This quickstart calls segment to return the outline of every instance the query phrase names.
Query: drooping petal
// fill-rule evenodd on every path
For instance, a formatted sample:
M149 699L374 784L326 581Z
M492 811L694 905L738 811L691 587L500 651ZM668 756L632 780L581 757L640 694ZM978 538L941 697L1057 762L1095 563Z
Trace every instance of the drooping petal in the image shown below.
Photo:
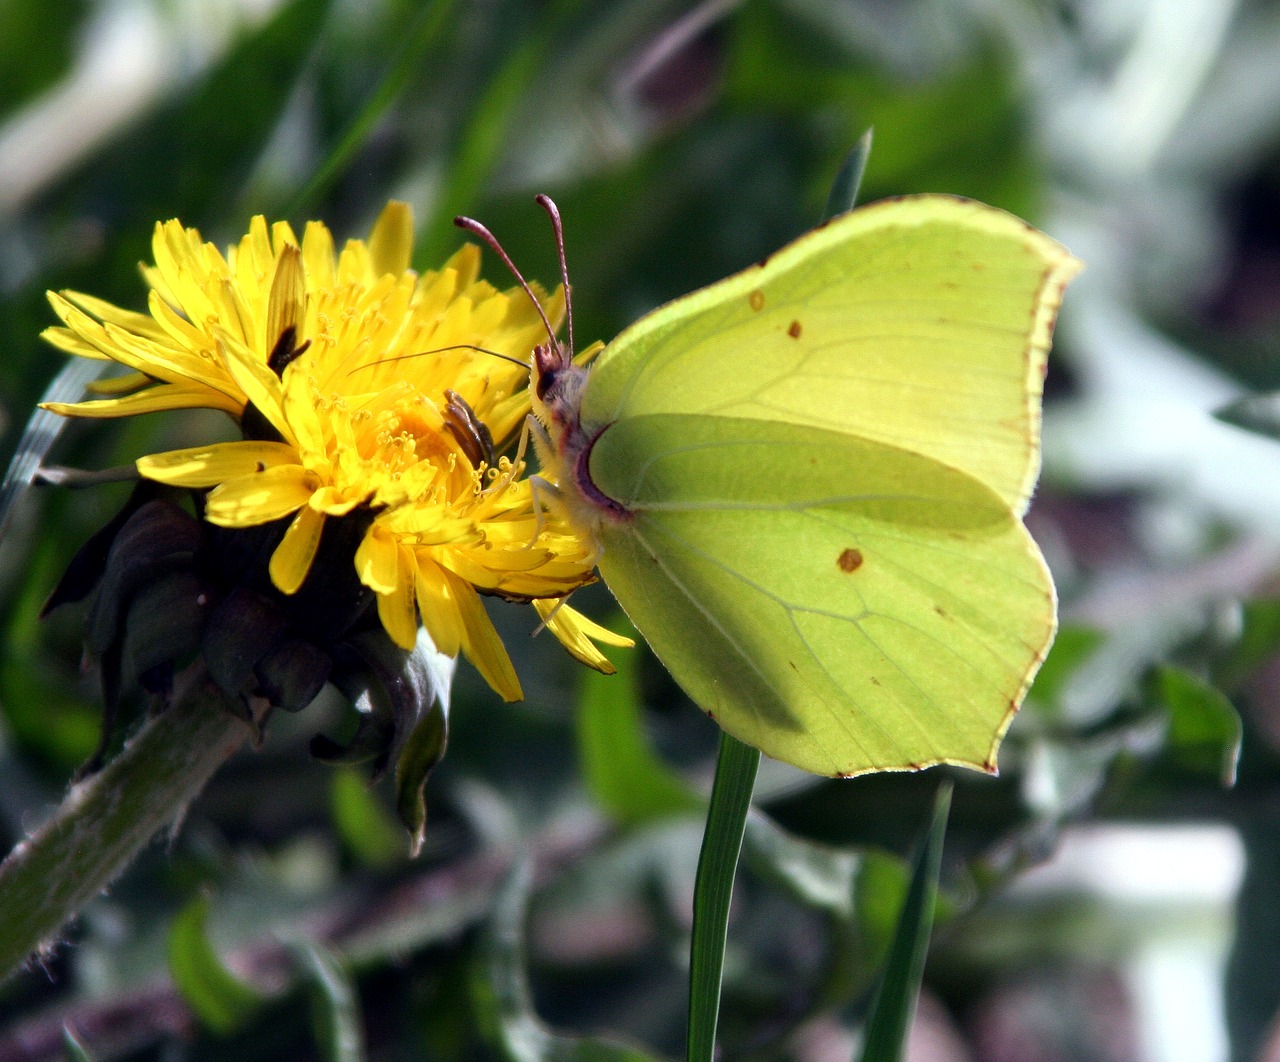
M391 594L377 595L377 607L381 623L393 641L403 649L410 650L414 647L417 635L417 620L413 596L411 588L397 587Z
M393 544L393 559L395 570L390 591L377 593L377 601L379 616L388 634L401 648L412 649L416 642L418 623L410 554L408 550Z
M325 521L325 515L308 506L303 506L297 513L269 561L269 572L273 585L283 593L292 595L301 587L310 569L318 548Z
M523 694L519 681L509 656L478 595L472 586L448 572L443 572L445 579L451 582L465 631L464 654L491 687L507 702L522 700Z
M604 674L616 674L616 668L594 645L593 640L620 647L633 647L633 639L618 635L595 623L560 600L545 598L532 602L546 627L576 660Z
M415 571L415 591L421 620L437 649L449 656L455 656L460 652L466 636L466 630L453 591L451 583L437 565L428 558L420 555L416 558Z
M357 550L355 557L356 570L362 583L381 595L391 594L396 589L400 574L399 548L396 539L376 522L368 531Z

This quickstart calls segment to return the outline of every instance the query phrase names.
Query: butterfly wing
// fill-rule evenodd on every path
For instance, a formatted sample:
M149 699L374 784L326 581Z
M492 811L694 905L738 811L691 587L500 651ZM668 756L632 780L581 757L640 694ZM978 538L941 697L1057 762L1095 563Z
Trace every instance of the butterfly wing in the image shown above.
M797 240L757 266L667 305L625 330L599 359L581 408L584 423L602 425L649 413L688 413L799 424L888 444L947 463L987 484L1019 514L1026 506L1039 466L1040 401L1050 335L1063 287L1080 265L1062 246L1008 214L978 203L941 196L922 196L882 201L843 215Z
M587 467L594 486L632 512L627 522L600 521L601 573L637 626L686 691L728 731L773 756L821 774L844 774L954 762L993 771L995 750L1052 639L1057 617L1052 580L1020 519L1038 471L1041 388L1052 326L1064 284L1080 265L1062 247L1013 217L976 203L935 196L881 202L842 216L740 274L663 307L624 332L602 355L582 398L581 421L594 442Z
M624 418L602 434L591 457L598 486L633 510L633 521L604 528L601 573L641 632L691 697L733 735L772 756L816 773L838 775L951 762L994 771L995 750L1051 640L1055 622L1054 588L1036 546L1003 499L972 477L909 451L808 426L742 418L659 414Z

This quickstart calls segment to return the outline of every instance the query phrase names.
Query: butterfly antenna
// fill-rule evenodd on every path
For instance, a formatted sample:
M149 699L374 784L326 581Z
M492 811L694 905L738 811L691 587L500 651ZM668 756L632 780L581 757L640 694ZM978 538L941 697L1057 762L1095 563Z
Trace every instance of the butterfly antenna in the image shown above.
M532 302L545 328L552 346L558 348L559 344L545 311L539 300L528 283L490 230L477 220L464 216L456 216L453 222L456 226L470 232L484 241L500 258L515 277Z
M576 349L574 342L573 327L573 316L571 298L571 287L568 274L562 221L560 213L555 203L549 196L539 193L534 200L545 210L552 222L564 291L569 353L571 357Z
M470 350L510 362L522 368L527 368L527 362L504 353L492 350L475 344L462 343L448 345L407 354L375 359L349 370L348 375L384 364L456 350Z

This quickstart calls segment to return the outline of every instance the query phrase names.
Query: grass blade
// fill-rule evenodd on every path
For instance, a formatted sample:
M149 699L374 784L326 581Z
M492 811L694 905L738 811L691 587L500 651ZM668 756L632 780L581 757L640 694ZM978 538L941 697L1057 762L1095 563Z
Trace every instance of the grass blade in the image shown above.
M940 788L936 798L931 822L925 840L914 862L912 877L891 947L885 970L868 1018L860 1062L900 1062L914 1015L932 928L943 845L952 792L951 783Z
M687 1062L713 1062L727 927L733 884L760 757L759 751L722 732L713 788L695 884L690 970L689 1017L687 1048Z
M338 142L332 148L305 187L298 192L284 212L286 216L300 216L312 207L327 191L345 167L349 165L376 127L409 84L420 75L424 58L439 42L450 25L454 7L453 0L436 0L423 7L417 19L405 36L405 43L398 57L373 94Z
M824 218L830 219L853 209L856 205L857 198L872 146L872 131L870 127L860 138L843 161L834 181L826 205Z

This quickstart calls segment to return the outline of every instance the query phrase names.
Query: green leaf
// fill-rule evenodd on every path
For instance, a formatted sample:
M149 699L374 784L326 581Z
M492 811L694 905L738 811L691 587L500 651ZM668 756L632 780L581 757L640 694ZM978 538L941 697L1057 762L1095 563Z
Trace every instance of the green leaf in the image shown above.
M1232 1060L1262 1060L1275 1057L1269 1046L1274 1043L1277 1004L1276 957L1280 944L1280 836L1273 814L1241 815L1236 823L1247 857L1232 917L1234 942L1224 973L1225 1016Z
M1009 55L983 45L977 33L964 52L931 61L916 56L916 76L867 55L869 42L858 42L861 56L851 61L849 43L823 27L792 17L783 4L751 4L729 23L725 96L737 106L759 113L785 113L796 125L815 125L815 115L844 118L843 136L857 136L868 127L875 127L877 165L866 198L920 191L941 191L971 196L1023 215L1033 215L1038 186L1035 156L1025 132L1025 106ZM905 17L900 24L922 51L939 38ZM813 11L836 10L840 5L811 5Z
M442 759L446 748L448 731L446 706L439 699L433 699L426 706L422 715L407 733L398 751L395 766L395 781L397 809L402 822L409 831L411 856L419 854L423 842L427 815L425 788L430 772Z
M722 731L715 778L695 883L690 961L689 1017L686 1062L712 1062L714 1057L728 919L735 875L760 757L759 751Z
M64 1054L67 1062L95 1062L94 1057L76 1036L69 1026L64 1024L62 1029Z
M825 846L789 833L763 813L749 817L744 840L743 857L758 876L779 886L804 905L841 918L853 918L856 885L863 861L862 853Z
M524 922L530 885L529 865L523 861L515 866L498 893L491 917L479 941L469 980L471 1001L476 1020L485 1042L500 1058L516 1062L657 1062L657 1057L634 1046L595 1038L576 1038L552 1034L542 1023L535 1012L525 973Z
M1231 691L1254 676L1259 669L1268 664L1280 649L1280 599L1257 599L1243 602L1241 606L1241 627L1238 637L1223 661L1214 668L1214 681L1220 688Z
M872 146L873 132L869 127L842 162L832 186L825 209L824 218L829 219L853 209L855 207Z
M461 125L462 135L447 166L439 207L418 242L414 261L435 265L458 243L458 231L453 224L453 217L472 209L506 146L510 124L535 75L541 71L557 34L558 21L549 18L541 21L538 31L515 47L494 74Z
M1280 391L1245 396L1215 411L1214 416L1227 423L1274 440L1280 440Z
M207 921L211 902L206 894L192 899L175 918L168 939L169 968L176 987L202 1023L215 1032L224 1035L242 1029L266 1000L265 994L229 971L215 951L207 935Z
M321 1057L327 1062L363 1062L366 1056L358 996L350 978L336 957L316 942L307 941L292 948L302 970L302 980L310 994L315 1034Z
M1154 694L1169 712L1168 746L1177 761L1190 768L1215 774L1225 788L1234 785L1242 738L1242 725L1238 714L1229 699L1220 691L1190 672L1171 665L1157 667L1154 676Z
M885 961L896 930L910 884L910 870L902 860L880 853L870 853L859 868L854 894L857 922L868 944L869 961L876 969Z
M404 831L392 818L361 773L353 769L339 769L334 771L330 787L330 807L336 831L347 848L362 864L375 869L385 869L402 862L408 852Z
M1028 696L1045 710L1055 711L1068 681L1072 675L1105 640L1103 633L1092 628L1064 624L1059 630Z
M623 825L632 826L667 816L699 811L706 803L673 771L656 756L645 733L639 687L639 651L616 653L617 673L609 677L593 670L585 670L580 681L576 727L579 760L588 790L605 813Z
M415 648L408 653L387 639L380 630L351 636L348 641L360 659L360 666L345 666L334 671L333 682L360 707L360 724L350 746L345 749L323 735L312 741L312 755L334 762L358 762L372 753L378 773L389 763L395 766L396 811L410 835L410 854L416 856L422 844L427 813L424 789L430 773L443 756L448 739L448 707L456 661L436 650L424 628L419 629Z
M927 836L915 859L911 879L885 970L868 1018L860 1062L897 1062L901 1059L914 1014L932 930L941 858L952 791L950 782L939 788Z

